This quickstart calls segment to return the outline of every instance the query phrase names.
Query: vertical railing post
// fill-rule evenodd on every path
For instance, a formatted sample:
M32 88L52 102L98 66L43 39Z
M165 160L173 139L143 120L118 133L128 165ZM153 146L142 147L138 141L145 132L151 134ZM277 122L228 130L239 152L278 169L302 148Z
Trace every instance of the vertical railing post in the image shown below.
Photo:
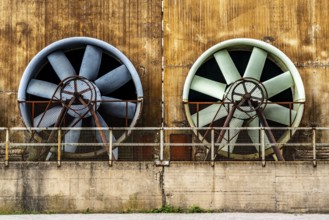
M313 167L316 167L317 166L316 151L316 128L314 127L312 127L312 139L313 155Z
M199 101L196 105L196 109L197 115L196 114L197 118L197 127L199 127Z
M164 130L162 126L160 129L160 159L159 157L160 161L163 161L164 155Z
M5 166L8 166L9 164L9 128L6 128L6 134L5 149Z
M112 141L113 135L113 131L111 127L109 130L109 166L112 166L113 156L113 139Z
M215 142L214 138L215 140L215 135L214 128L211 128L211 150L210 148L211 152L211 166L214 166L215 152Z
M57 148L58 152L57 150L57 166L60 167L61 165L61 129L59 126L58 131L58 141L57 146L58 144Z
M261 150L262 166L264 167L266 166L265 153L265 129L262 127L260 131L261 146Z

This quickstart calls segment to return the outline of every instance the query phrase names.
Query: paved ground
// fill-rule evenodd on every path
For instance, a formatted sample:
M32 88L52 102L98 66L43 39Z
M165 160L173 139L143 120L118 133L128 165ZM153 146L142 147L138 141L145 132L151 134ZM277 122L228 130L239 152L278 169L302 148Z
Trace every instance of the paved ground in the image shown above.
M106 220L110 219L121 220L149 220L153 219L160 220L173 220L177 219L182 220L200 220L198 219L207 220L217 219L224 220L253 220L257 219L268 220L291 220L289 219L298 220L311 220L315 219L318 220L322 220L329 219L329 214L292 214L270 213L215 213L207 214L209 213L205 214L60 214L42 215L44 214L36 215L0 215L0 220L22 220L20 219L29 220L33 219L48 220Z

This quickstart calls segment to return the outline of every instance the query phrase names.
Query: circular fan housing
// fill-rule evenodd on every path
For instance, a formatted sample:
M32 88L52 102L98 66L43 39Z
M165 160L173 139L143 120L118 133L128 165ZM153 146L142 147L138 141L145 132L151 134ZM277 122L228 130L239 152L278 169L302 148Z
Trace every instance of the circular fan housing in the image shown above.
M253 39L239 38L225 41L218 44L205 51L196 61L191 68L188 74L184 85L183 96L184 108L187 120L191 127L222 127L229 112L235 102L244 98L256 101L254 107L250 102L238 107L229 123L229 132L226 132L217 153L220 155L237 159L257 159L260 155L260 132L256 130L241 131L233 128L246 127L260 127L261 123L256 113L257 107L262 107L264 115L270 127L298 127L303 114L305 99L304 86L298 71L292 62L285 54L275 47L267 43ZM283 131L273 131L276 141L281 146L290 139L293 132L287 130ZM193 130L199 139L208 147L211 140L207 128L205 132ZM266 156L273 153L271 145L266 144ZM266 135L265 140L269 144L269 139ZM247 142L249 146L240 146Z
M73 37L60 40L49 45L39 52L30 62L24 72L19 86L18 95L19 108L23 121L27 127L50 127L54 126L69 127L134 127L141 113L143 96L142 86L138 74L133 65L125 55L116 48L105 42L97 39L85 37ZM64 142L75 143L81 138L80 131L73 130L65 133ZM104 142L109 140L108 132L101 133L99 130L95 136L99 142ZM124 132L114 134L113 141L122 142L128 135ZM64 151L73 153L76 151L76 146L68 145Z

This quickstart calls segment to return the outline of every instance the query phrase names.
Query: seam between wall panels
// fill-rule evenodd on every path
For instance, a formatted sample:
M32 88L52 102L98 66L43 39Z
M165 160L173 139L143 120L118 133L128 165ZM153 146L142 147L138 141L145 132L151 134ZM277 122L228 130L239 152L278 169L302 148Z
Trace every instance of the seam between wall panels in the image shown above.
M161 127L164 127L165 108L164 103L164 64L165 60L164 59L164 0L161 0ZM161 171L160 173L160 177L159 181L161 192L162 202L162 206L165 206L167 202L166 199L166 195L164 185L164 177L165 167L163 166Z
M164 0L161 0L161 127L164 127L164 120L165 114L164 107L165 109L164 102Z

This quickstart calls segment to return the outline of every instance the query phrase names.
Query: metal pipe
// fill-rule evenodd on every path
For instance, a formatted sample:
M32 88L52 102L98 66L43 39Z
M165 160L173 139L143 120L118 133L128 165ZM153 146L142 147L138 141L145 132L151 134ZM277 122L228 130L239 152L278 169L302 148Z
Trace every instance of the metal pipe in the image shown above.
M214 166L215 152L215 139L214 141L215 137L214 130L212 127L211 132L211 165Z
M109 166L112 166L112 162L113 158L112 153L113 153L112 148L113 150L113 139L112 141L113 135L113 130L111 129L109 129L109 154L108 152L109 158Z
M197 118L197 127L199 127L199 103L197 103L196 106L197 116L196 114Z
M57 141L58 139L57 154L57 166L60 167L61 165L61 130L59 127L58 132L58 136Z
M9 129L6 129L6 137L5 152L5 166L8 166L9 164Z
M265 131L262 127L260 134L261 134L261 153L262 157L261 155L262 161L262 166L264 167L266 166L265 155Z
M13 131L47 131L56 130L59 128L57 127L11 127L10 130ZM159 130L159 127L111 127L112 130L117 131L123 130L128 131L152 131ZM190 127L164 127L161 129L166 130L178 131L185 130L183 131L204 130L209 130L209 127L201 127L196 128ZM76 127L61 127L62 130L81 130L85 131L104 130L108 130L108 127L99 127L101 128L93 127L82 127L84 128ZM289 127L264 127L265 130L308 130L312 130L312 127L295 127L297 128ZM257 127L238 127L234 128L226 127L228 128L218 127L212 127L216 130L258 130L261 128ZM329 130L329 127L318 127L315 129L320 130ZM5 130L8 128L4 127L1 127L0 130Z

